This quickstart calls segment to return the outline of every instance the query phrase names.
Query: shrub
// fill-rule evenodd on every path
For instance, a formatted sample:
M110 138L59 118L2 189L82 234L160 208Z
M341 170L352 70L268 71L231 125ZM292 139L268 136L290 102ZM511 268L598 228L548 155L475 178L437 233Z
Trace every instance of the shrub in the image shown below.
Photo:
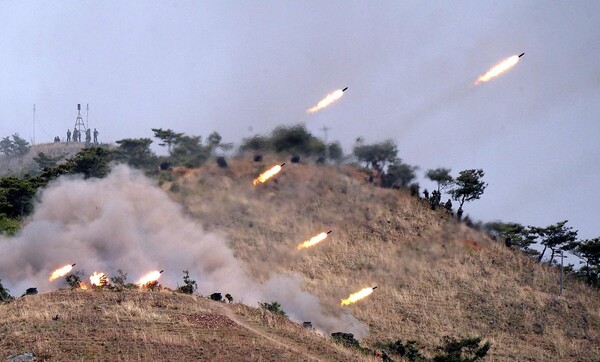
M279 315L286 317L287 316L286 314L281 307L281 306L278 302L274 301L270 302L272 303L262 303L258 302L260 307L273 313Z
M444 337L444 346L437 348L443 352L437 355L433 358L433 361L438 362L472 362L480 360L484 358L491 347L491 343L489 341L480 346L482 339L481 337L477 337L457 339L455 337Z
M184 269L183 274L184 272L183 281L184 281L184 285L178 288L178 292L179 291L186 294L193 294L197 289L197 285L196 281L191 279L189 276L189 271Z

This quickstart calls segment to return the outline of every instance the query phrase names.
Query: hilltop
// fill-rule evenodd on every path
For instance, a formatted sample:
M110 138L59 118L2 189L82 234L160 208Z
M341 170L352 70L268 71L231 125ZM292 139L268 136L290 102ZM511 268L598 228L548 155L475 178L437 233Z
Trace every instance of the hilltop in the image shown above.
M34 173L39 171L39 165L34 161L34 157L38 156L39 153L43 153L47 156L55 158L59 158L62 160L73 157L75 154L85 147L85 143L70 143L58 142L56 143L32 144L29 151L23 155L14 155L8 156L4 155L0 155L0 176L12 175L26 173Z
M348 307L357 318L368 324L370 335L362 342L371 346L380 341L415 340L429 352L442 343L444 336L480 336L494 344L488 355L497 360L592 360L600 358L600 300L597 293L576 280L567 280L564 294L559 297L559 276L556 270L543 265L492 240L486 235L457 222L453 216L443 210L432 211L424 201L409 195L407 191L378 188L367 182L367 174L351 166L323 167L308 163L286 164L283 171L272 180L255 188L250 181L262 170L286 160L271 156L260 162L252 162L250 157L235 159L224 169L211 164L198 169L179 169L163 179L162 187L207 229L224 232L238 257L243 260L252 276L262 281L275 272L298 272L303 278L304 287L319 298L330 309L340 308L340 299L367 286L378 285L378 289L368 298ZM327 229L334 231L327 240L309 250L295 251L295 245Z

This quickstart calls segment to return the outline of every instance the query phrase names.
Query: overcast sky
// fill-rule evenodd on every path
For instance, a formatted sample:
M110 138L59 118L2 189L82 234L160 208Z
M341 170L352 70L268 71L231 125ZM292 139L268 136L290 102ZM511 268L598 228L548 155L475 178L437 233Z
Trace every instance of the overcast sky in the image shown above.
M513 221L542 227L567 218L583 239L599 236L600 197L596 186L600 177L600 7L599 1L247 1L0 1L0 7L0 137L16 133L33 140L32 107L37 106L36 143L49 142L57 135L64 139L67 128L74 128L77 103L90 104L89 127L98 128L100 141L109 142L128 137L152 137L151 127L161 127L204 137L216 129L226 141L238 142L244 137L269 131L277 125L303 123L318 137L323 126L329 127L329 140L340 140L348 153L356 137L362 136L368 144L390 138L397 142L403 161L420 166L420 179L428 168L449 167L455 176L463 169L483 168L488 186L481 200L465 205L465 212L476 219ZM525 55L511 71L487 83L473 87L473 81L500 60L525 51ZM350 89L332 106L314 114L304 112L329 92L346 86ZM422 186L432 188L428 181L421 180Z

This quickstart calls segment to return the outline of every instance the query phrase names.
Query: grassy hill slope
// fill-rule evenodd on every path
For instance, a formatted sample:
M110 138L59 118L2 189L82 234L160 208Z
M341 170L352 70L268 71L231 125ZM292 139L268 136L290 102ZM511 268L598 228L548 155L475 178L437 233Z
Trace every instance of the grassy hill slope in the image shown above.
M64 290L33 296L27 296L8 304L0 304L0 348L2 360L10 355L33 351L39 360L66 361L99 361L166 360L179 361L190 360L239 361L247 360L264 361L292 361L308 360L353 361L370 360L365 356L337 345L332 340L269 312L239 304L225 304L200 297L175 293L164 290L159 292L126 291L122 292L94 291L69 291Z
M302 275L305 288L319 297L329 310L340 309L339 300L362 288L375 285L380 286L370 297L348 307L356 317L369 325L370 335L364 342L371 344L377 341L417 340L431 355L445 336L482 336L494 344L489 354L495 360L598 360L600 356L600 299L598 294L577 281L567 280L565 293L559 297L559 273L491 240L485 235L456 222L454 218L443 210L431 211L426 204L402 191L378 188L367 183L365 174L349 166L331 167L287 163L282 172L268 183L253 187L251 181L261 170L286 160L267 156L260 164L247 158L230 161L230 168L222 169L212 165L193 170L179 169L162 179L171 180L161 185L195 218L210 230L224 232L238 256L245 261L249 272L257 279L264 279L276 272L297 272ZM308 250L296 251L297 244L319 233L330 229L335 231L324 242Z

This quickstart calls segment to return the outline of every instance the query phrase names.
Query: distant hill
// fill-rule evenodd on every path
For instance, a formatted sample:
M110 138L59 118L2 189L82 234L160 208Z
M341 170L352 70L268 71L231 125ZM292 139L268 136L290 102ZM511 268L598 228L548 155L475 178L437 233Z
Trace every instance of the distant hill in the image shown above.
M57 143L33 144L27 154L20 156L12 156L0 155L0 176L15 175L21 175L27 173L32 173L38 171L38 164L32 159L35 157L41 152L50 157L63 157L62 159L73 157L78 152L85 147L85 143L67 143L59 142Z

